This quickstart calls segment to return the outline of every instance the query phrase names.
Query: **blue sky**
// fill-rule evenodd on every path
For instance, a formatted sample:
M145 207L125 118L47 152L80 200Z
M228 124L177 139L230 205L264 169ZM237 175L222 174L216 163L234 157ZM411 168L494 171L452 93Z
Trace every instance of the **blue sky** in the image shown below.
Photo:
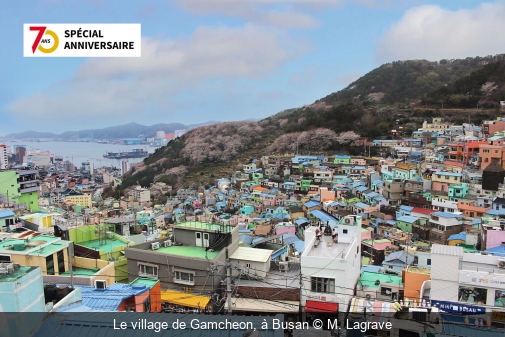
M178 122L188 124L214 120L227 121L266 117L286 109L303 106L345 87L360 76L385 63L397 60L416 59L434 60L492 55L505 52L505 1L488 2L457 0L434 1L412 0L170 0L163 1L47 0L43 1L9 1L4 3L0 16L0 37L3 45L1 57L2 81L0 89L0 135L29 130L59 132L89 128L98 128L132 122L147 124ZM137 59L125 58L22 58L22 28L24 23L142 23L142 57Z

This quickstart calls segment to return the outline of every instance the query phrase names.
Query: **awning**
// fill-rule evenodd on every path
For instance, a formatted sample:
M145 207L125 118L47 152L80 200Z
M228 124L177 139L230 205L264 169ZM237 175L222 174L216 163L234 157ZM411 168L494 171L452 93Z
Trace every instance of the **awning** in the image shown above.
M161 299L163 302L167 302L172 304L187 307L196 308L202 309L206 307L211 299L210 297L197 295L181 292L170 290L162 290L161 293Z
M306 303L305 308L305 312L330 313L337 313L338 311L338 303L324 302L307 300Z
M248 298L233 298L232 301L233 306L233 310L240 311L261 312L290 313L299 313L299 301L275 300L256 299Z

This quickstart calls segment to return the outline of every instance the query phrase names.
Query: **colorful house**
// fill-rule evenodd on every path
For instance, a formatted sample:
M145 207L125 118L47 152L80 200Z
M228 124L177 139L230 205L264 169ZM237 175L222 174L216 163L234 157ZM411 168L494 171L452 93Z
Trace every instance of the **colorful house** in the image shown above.
M334 164L340 164L349 165L351 160L351 156L348 155L338 154L334 156Z

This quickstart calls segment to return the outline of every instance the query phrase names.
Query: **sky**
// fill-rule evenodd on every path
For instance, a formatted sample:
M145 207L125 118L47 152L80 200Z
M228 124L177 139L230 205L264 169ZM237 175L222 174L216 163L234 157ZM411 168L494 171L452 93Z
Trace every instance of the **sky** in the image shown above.
M495 1L441 0L437 1L411 0L166 0L151 1L130 0L26 0L5 2L0 13L0 37L3 47L0 56L0 135L30 130L59 133L66 131L105 127L134 122L146 125L177 122L187 124L201 123L212 120L229 121L264 118L286 109L301 107L345 87L358 78L382 64L398 60L417 59L438 60L493 55L505 52L505 0ZM142 28L142 56L138 58L23 58L23 27L24 23L140 23Z

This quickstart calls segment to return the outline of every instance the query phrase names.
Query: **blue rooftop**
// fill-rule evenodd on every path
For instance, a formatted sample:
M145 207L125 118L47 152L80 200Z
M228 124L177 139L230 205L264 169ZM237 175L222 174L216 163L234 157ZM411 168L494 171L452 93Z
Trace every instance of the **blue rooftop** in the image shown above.
M454 234L453 234L448 237L447 241L457 240L461 240L466 242L466 232L460 232L462 233Z
M309 208L313 207L320 206L320 203L316 201L312 200L309 201L305 203L304 204L305 207Z
M15 215L13 211L9 209L0 209L0 218L3 218L14 217Z
M449 172L438 171L433 173L437 175L447 176L460 177L461 175L461 173Z
M431 214L432 216L436 216L448 218L462 218L462 215L458 214L451 213L447 212L436 212Z
M315 217L324 222L330 221L330 226L331 224L331 222L338 223L338 220L332 216L320 210L312 210L310 213Z
M397 221L400 221L409 223L413 223L417 221L418 219L419 218L408 216L402 216L397 218Z
M81 286L82 296L82 301L85 306L96 309L105 310L117 310L122 301L130 297L139 295L149 290L149 288L144 285L140 285L132 286L128 284L115 283L104 289L97 289L91 286Z
M489 254L490 253L494 255L499 256L505 257L505 246L500 245L500 246L495 247L487 249L485 252Z
M370 205L360 202L358 202L353 205L353 206L364 209L365 208L370 207Z

